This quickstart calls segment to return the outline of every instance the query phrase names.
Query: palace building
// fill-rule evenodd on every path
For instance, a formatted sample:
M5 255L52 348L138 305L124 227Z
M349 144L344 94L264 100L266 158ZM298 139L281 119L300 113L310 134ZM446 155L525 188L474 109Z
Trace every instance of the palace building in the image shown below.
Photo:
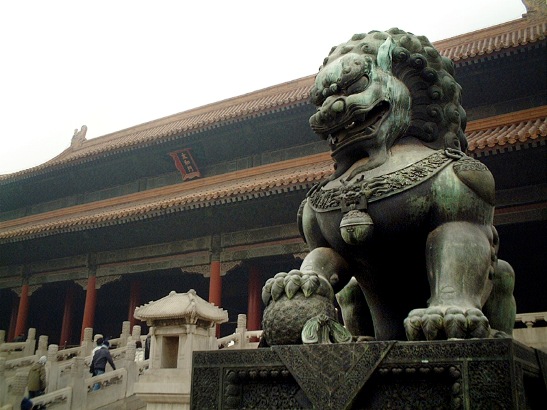
M118 337L120 321L128 320L135 325L134 308L167 295L170 291L185 292L191 290L228 311L231 320L220 328L223 335L234 331L237 314L247 314L249 330L260 328L262 306L261 289L266 279L278 272L298 268L308 250L297 229L296 213L309 188L334 171L327 144L310 130L307 119L316 111L308 97L314 75L173 115L93 139L85 139L86 127L76 131L68 148L42 165L0 177L0 329L6 330L8 342L31 327L61 346L79 344L86 326L106 336ZM545 247L547 226L547 19L544 13L531 10L520 19L434 43L437 49L456 63L456 78L463 88L463 105L467 113L468 154L487 165L496 179L496 204L495 223L501 239L499 257L512 263L516 273L517 312L547 312Z

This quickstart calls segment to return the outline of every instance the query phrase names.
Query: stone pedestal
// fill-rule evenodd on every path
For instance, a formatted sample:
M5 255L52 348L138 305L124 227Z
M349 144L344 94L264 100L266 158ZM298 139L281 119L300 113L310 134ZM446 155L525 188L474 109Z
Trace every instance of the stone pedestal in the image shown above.
M471 340L423 342L373 342L327 345L302 345L280 346L255 350L194 352L191 408L196 410L217 409L398 409L406 408L427 409L526 409L543 408L547 400L546 387L547 353L527 347L510 339Z

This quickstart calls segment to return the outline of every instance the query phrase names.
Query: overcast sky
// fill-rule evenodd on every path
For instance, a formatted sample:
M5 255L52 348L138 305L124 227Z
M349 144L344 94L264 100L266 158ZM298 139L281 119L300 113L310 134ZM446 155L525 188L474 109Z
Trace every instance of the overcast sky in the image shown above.
M14 0L0 2L0 107L0 174L11 173L42 164L68 147L75 129L87 124L87 139L94 138L179 112L314 74L332 46L346 41L355 33L398 27L436 41L519 18L526 10L520 0L360 0L326 1L320 0L230 1L159 1L119 0L69 1L47 0L34 1Z

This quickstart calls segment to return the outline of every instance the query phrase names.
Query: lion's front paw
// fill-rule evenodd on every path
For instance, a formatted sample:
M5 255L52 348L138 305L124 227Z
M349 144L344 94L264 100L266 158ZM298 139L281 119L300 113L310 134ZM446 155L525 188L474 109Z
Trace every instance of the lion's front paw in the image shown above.
M302 331L308 321L312 319L310 323L311 328L307 330L304 338L306 343L315 342L325 342L330 339L332 326L323 326L324 322L336 320L337 316L334 304L334 294L331 286L326 279L314 273L304 273L298 270L294 270L287 273L279 273L267 281L263 288L262 297L266 306L264 310L262 325L264 338L268 345L302 344L303 340L303 335ZM317 332L322 333L316 340ZM349 335L341 335L343 339ZM340 336L332 339L340 340ZM313 321L314 318L322 319Z
M429 340L450 339L487 338L490 330L488 320L481 310L474 308L462 308L454 306L448 307L432 307L424 309L415 309L410 312L404 323L406 334L408 340Z
M295 269L287 273L283 272L277 273L274 277L267 280L262 290L262 300L266 306L271 300L275 301L284 296L291 300L300 290L306 298L316 294L327 298L333 301L334 295L332 287L326 279L321 276L311 272L302 272Z

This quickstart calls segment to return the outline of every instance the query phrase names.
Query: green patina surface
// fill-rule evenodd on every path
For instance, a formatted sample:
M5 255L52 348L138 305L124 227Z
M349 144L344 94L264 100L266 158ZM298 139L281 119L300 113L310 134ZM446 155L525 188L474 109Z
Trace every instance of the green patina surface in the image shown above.
M489 170L479 162L466 156L466 115L461 105L461 88L454 78L453 62L440 55L426 38L396 29L354 35L348 42L333 48L317 74L311 96L318 110L309 120L312 130L328 143L336 164L334 174L311 190L298 213L301 232L310 249L299 270L291 273L292 277L318 276L336 292L342 291L338 299L346 327L355 336L362 336L372 326L376 340L406 339L410 340L489 337L491 329L509 331L514 319L512 288L506 269L498 274L497 251L497 234L493 226L494 180ZM333 342L320 332L310 336L309 329L318 329L316 299L322 294L299 288L298 283L275 278L264 287L263 296L266 305L264 328L269 343L281 345L287 332L298 335L306 318L306 341ZM507 314L486 316L481 309L491 293ZM291 312L291 300L297 300L298 320L294 321L279 312Z

